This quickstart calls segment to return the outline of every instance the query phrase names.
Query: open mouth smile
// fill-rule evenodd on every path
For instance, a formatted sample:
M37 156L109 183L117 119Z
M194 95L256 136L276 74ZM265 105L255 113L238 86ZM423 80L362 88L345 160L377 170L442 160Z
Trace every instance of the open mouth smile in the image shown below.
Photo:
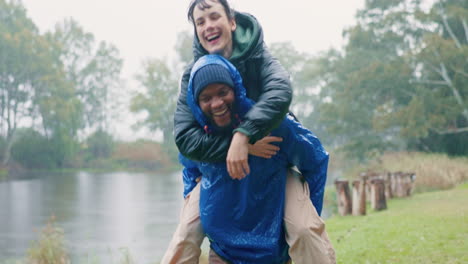
M212 113L213 117L221 117L228 113L229 111L229 110L227 107L225 108L224 109L213 112Z
M218 39L219 39L220 35L221 34L212 34L206 37L205 38L209 43L213 42Z

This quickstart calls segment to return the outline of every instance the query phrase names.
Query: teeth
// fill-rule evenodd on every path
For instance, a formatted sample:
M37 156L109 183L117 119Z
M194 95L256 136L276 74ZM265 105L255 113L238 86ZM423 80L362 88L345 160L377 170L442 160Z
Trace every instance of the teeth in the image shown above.
M220 36L218 35L213 35L209 37L208 36L207 40L210 41Z
M213 116L220 116L225 114L228 110L229 109L224 109L224 110L216 112L213 112Z

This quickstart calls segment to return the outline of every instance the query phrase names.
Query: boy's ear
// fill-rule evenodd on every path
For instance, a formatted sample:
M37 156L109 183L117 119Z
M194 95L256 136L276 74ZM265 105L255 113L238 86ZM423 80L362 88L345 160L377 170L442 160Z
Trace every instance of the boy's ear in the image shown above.
M231 22L231 31L234 32L236 30L237 26L235 19L233 19L235 18L231 19L230 24Z

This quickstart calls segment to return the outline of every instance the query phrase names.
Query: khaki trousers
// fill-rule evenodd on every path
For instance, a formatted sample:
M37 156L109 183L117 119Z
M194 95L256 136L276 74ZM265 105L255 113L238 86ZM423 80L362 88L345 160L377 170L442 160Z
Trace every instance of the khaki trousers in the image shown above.
M297 173L290 171L287 178L284 221L286 232L286 240L289 246L289 255L295 264L308 264L312 263L323 264L336 264L335 252L331 244L325 229L325 224L319 216L309 198L309 187L307 183L303 183ZM199 216L199 206L200 184L197 185L185 200L180 215L179 223L174 234L167 250L160 264L198 264L201 253L201 247L204 237ZM227 263L222 260L211 250L209 257L210 263Z

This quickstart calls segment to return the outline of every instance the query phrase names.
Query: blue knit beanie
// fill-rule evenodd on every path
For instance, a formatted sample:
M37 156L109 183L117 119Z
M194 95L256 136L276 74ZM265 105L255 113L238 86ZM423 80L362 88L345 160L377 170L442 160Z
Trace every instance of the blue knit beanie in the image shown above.
M216 83L220 83L225 84L234 89L234 84L231 76L228 70L223 66L219 64L208 64L198 69L193 77L192 82L194 95L194 99L198 102L198 97L203 89L210 84Z

